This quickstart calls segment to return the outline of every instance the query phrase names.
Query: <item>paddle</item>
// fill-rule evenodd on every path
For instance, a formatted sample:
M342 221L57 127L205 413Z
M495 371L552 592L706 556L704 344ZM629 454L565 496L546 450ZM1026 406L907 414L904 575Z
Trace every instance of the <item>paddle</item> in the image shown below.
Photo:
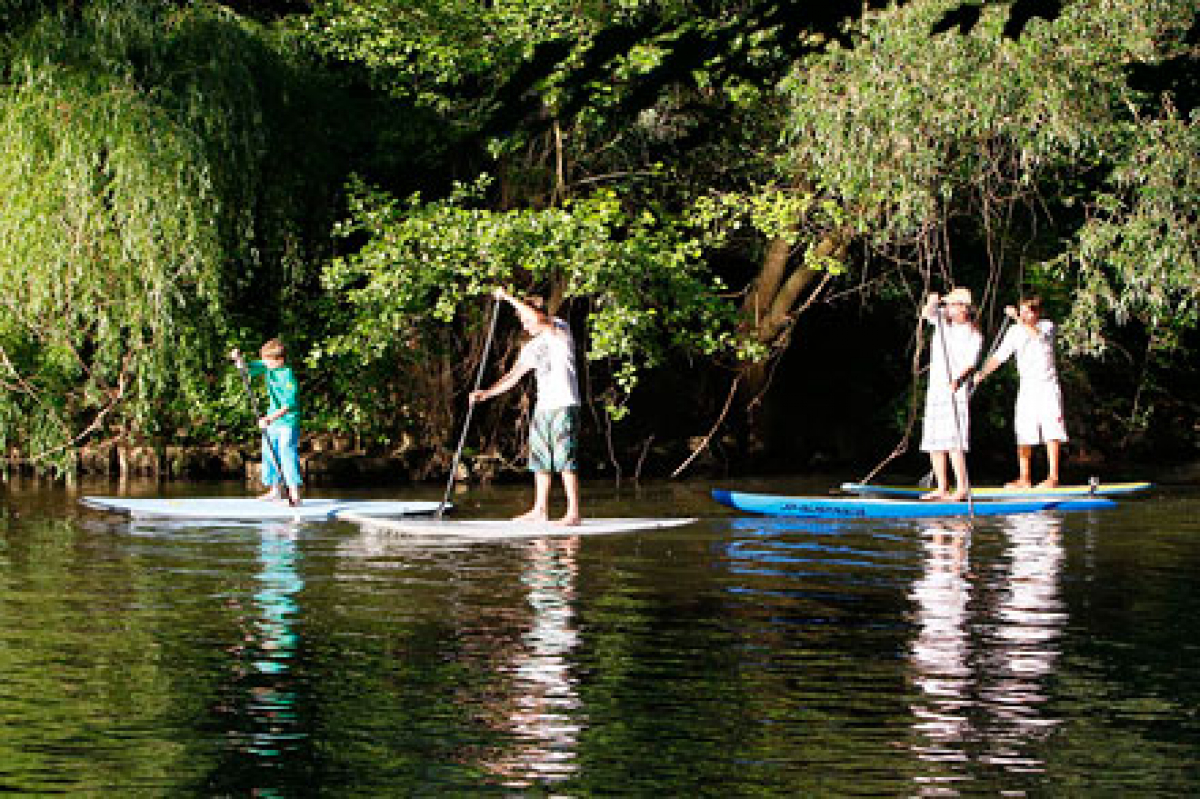
M974 504L971 489L970 479L965 460L965 453L961 422L959 416L956 396L957 390L952 382L950 401L955 425L956 437L959 448L963 453L963 475L966 486L969 517L973 519L975 514ZM947 375L951 374L952 367L946 342L945 327L947 319L943 311L938 309L939 323L935 329L940 342ZM970 395L970 391L968 387L968 402Z
M453 488L475 403L471 402L468 407L452 463L448 481L443 498L435 514L435 519L441 520ZM498 318L501 300L498 296L494 301L490 323L474 385L476 392L480 388Z
M234 360L242 377L244 386L256 421L262 418L256 398L253 391L248 370L243 359L239 357ZM279 456L274 444L265 428L260 428L263 440L267 447L277 474L282 483L284 474ZM290 491L288 491L288 504L293 506L297 504L293 498Z

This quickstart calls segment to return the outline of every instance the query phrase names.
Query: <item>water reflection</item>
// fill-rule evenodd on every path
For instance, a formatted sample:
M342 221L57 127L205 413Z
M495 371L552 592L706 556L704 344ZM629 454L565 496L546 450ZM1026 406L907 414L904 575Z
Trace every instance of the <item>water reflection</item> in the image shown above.
M1059 575L1062 567L1061 518L1053 515L1029 514L998 518L996 529L1004 536L1004 551L993 573L981 582L970 567L971 529L967 524L944 521L924 526L922 541L924 563L922 576L911 588L917 631L910 652L913 681L921 695L913 706L914 752L921 761L937 766L916 778L922 795L957 795L956 784L971 777L973 761L1014 774L1043 771L1038 744L1059 722L1044 713L1050 692L1044 682L1054 671L1067 618L1059 592Z
M516 743L488 766L509 786L522 787L559 782L569 779L578 769L577 744L582 725L577 715L580 705L576 679L571 673L572 651L580 641L574 615L579 538L537 538L528 544L521 580L528 590L528 600L532 613L527 630L506 669L513 677L513 691L504 721Z
M949 783L966 778L953 766L968 759L963 747L971 737L968 711L971 699L970 643L968 637L968 611L972 586L967 578L970 526L965 522L939 520L928 524L923 530L922 539L924 569L921 577L913 585L909 595L916 605L917 634L911 645L910 655L914 682L921 692L921 698L912 708L915 737L914 752L920 760L948 767L917 778L923 794L938 792L929 790L937 786L944 791Z
M1032 746L1059 723L1043 713L1050 694L1044 680L1053 673L1060 651L1067 615L1060 594L1059 579L1064 556L1061 538L1061 518L1048 515L1030 514L1011 517L1004 522L1007 544L1000 584L1001 596L993 615L993 627L987 638L989 648L984 663L989 678L980 694L988 712L986 761L1013 771L1042 771L1044 766Z
M252 600L255 611L245 630L246 643L239 658L241 677L245 684L244 706L241 710L245 730L240 734L237 746L240 750L253 756L259 766L273 769L282 766L281 758L304 737L296 712L296 694L290 673L297 651L298 637L294 629L299 609L296 597L305 585L299 569L300 554L297 545L297 530L292 525L264 525L259 536L258 557L259 568Z

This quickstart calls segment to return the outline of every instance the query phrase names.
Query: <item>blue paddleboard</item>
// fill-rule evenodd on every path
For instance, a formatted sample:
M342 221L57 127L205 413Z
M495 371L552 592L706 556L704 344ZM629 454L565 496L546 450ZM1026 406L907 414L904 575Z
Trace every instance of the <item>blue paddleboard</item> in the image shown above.
M833 520L856 519L887 519L967 516L972 512L971 503L963 501L948 502L919 500L790 496L749 493L715 489L711 492L714 500L737 510L764 515ZM1115 501L1099 497L997 500L973 503L974 515L1001 515L1050 511L1093 510L1115 507Z

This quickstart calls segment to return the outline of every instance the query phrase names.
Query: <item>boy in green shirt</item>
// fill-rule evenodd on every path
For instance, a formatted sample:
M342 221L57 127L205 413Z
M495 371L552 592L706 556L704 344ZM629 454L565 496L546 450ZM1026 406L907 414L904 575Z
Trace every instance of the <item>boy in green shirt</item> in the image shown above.
M298 451L298 386L291 368L286 365L286 351L280 339L271 339L260 348L260 361L254 361L247 365L238 349L231 350L231 356L239 369L248 369L250 376L264 375L270 402L267 414L257 421L263 431L262 482L270 490L259 499L274 501L282 500L281 478L287 489L290 505L300 505L302 480Z

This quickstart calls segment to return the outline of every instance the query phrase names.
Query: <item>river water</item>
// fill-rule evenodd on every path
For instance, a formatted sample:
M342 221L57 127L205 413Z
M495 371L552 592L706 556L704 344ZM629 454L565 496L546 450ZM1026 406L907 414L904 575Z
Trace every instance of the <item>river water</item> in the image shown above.
M697 515L694 525L638 534L475 543L415 540L340 523L251 525L130 521L81 507L80 493L118 493L116 486L9 484L0 496L0 789L26 795L271 796L555 795L560 796L1196 796L1200 788L1200 490L1169 488L1100 512L981 518L973 527L962 522L822 523L738 517L708 500L708 483L671 483L618 493L606 484L584 485L590 514L610 516ZM524 485L465 491L456 496L459 517L502 517L522 510L529 492ZM123 486L131 494L240 494L238 484ZM727 484L731 487L821 494L838 479ZM440 485L385 492L341 492L363 498L440 499Z

